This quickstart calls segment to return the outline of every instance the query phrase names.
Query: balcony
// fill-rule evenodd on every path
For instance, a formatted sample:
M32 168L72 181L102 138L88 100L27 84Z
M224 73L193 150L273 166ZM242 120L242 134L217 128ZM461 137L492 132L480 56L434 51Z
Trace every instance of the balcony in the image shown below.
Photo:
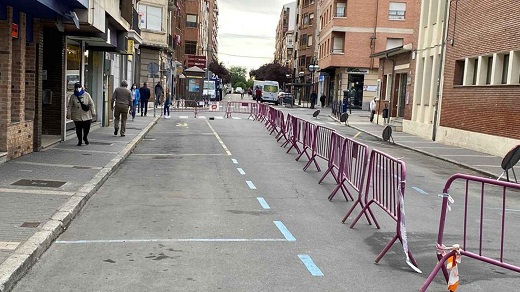
M140 35L141 34L140 23L140 17L138 12L134 9L131 10L133 10L132 14L132 18L131 25L132 23L131 30L132 30L136 32L136 33Z

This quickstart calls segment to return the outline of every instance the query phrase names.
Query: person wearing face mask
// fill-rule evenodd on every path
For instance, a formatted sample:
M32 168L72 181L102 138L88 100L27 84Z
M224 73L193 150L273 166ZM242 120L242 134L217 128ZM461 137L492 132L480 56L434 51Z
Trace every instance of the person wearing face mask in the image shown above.
M88 137L89 132L92 119L96 114L94 105L93 101L91 97L87 92L83 90L82 86L78 81L74 86L75 89L73 94L69 98L67 105L67 118L73 120L75 125L76 133L78 140L77 146L81 146L83 141L87 145L89 144Z
M131 108L132 121L134 120L136 113L136 108L138 111L140 99L140 94L139 89L138 89L136 84L134 83L132 86L132 110Z

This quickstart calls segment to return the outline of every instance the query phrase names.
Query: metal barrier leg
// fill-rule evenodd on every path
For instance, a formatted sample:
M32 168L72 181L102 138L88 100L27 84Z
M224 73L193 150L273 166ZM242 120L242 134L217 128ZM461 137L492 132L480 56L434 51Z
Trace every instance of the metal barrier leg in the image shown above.
M363 214L368 217L366 213L368 211L374 221L376 228L380 229L380 227L371 209L370 210L370 205L375 201L371 200L367 205L363 207L361 211L350 226L350 228L354 228L355 225Z
M328 174L330 172L333 176L336 182L339 183L335 173L334 172L333 167L329 167L320 179L318 183L318 184L322 184L321 183Z
M360 204L360 206L363 210L363 204L361 200L357 200L353 206L350 209L345 216L342 221L342 223L346 223L345 222L353 211L357 205L358 204ZM365 212L365 216L369 225L372 225L372 223L370 219L366 213Z
M386 253L392 246L398 238L399 238L397 234L387 243L387 244L383 249L378 256L375 261L375 263L378 263L379 261Z
M441 258L436 265L426 280L423 284L420 290L420 292L425 292L440 270L442 269L446 282L448 282L449 276L448 272L445 266L445 263L448 258L453 256L455 253L455 251L451 251Z

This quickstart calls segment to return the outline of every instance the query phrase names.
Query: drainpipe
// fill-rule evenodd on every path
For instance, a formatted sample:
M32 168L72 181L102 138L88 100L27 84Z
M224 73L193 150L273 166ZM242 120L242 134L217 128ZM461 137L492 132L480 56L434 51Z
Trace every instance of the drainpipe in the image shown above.
M382 92L382 88L379 89L378 103L378 107L376 107L380 110L381 108L380 104L381 106ZM382 74L384 78L385 68L385 63L387 62L383 62ZM379 115L380 117L379 111L376 118L376 124L379 124ZM382 81L380 82L381 86L383 85Z
M379 5L379 1L376 1L376 9L375 22L373 30L373 34L371 37L371 54L373 54L375 53L376 35L377 31L378 15ZM374 58L371 58L370 66L370 70L374 68Z
M388 105L389 105L388 111L388 115L387 120L388 118L388 123L390 122L391 110L391 103L394 90L393 85L394 87L395 69L395 60L389 58L388 53L386 53L386 58L390 60L392 62L392 75L390 87L390 93Z
M443 29L441 43L441 50L438 75L437 90L435 106L434 113L433 127L432 136L432 141L436 140L437 127L438 117L439 103L440 99L441 81L444 63L444 59L446 40L446 33L448 20L447 18L449 5L451 4L450 0L446 0L444 15Z

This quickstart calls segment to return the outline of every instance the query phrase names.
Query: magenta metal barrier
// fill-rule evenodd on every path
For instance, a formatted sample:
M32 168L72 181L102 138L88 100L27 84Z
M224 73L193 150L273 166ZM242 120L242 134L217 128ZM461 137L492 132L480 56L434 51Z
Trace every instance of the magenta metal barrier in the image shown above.
M364 213L370 225L370 218L372 218L378 230L380 227L371 209L372 203L378 206L384 211L397 223L396 233L376 258L376 264L382 258L395 242L398 238L406 250L407 264L409 259L414 266L418 266L416 262L408 248L406 237L405 220L403 217L404 211L400 205L404 205L404 199L406 176L406 168L404 162L375 149L371 151L366 183L364 199L358 198L355 204L348 212L343 220L344 223L353 210L358 203L363 208L350 226L352 229Z
M316 142L316 137L318 126L310 121L302 120L303 125L302 129L302 133L297 141L302 145L302 151L295 160L297 161L305 154L310 161L311 157L307 150L312 151L312 147ZM315 160L314 163L318 170L320 170L319 166Z
M506 197L520 191L520 184L461 174L456 174L449 178L444 187L437 243L439 246L443 246L446 225L450 223L447 218L450 202L456 201L457 206L462 206L462 224L461 244L460 255L465 256L490 264L520 273L520 267L509 263L505 262L506 234L516 234L519 230L506 229L507 220L506 215L508 209L506 205ZM449 278L445 263L449 258L454 256L457 251L452 251L444 255L437 255L439 261L419 291L425 291L441 269L447 282ZM455 181L461 181L464 186L461 196L451 197L450 190ZM498 206L500 213L498 220L492 220L493 212L486 208L489 203ZM488 231L500 233L500 240L489 240L492 236L485 232ZM520 260L520 255L516 252L509 252L507 259ZM477 211L476 218L472 217L469 207ZM499 226L488 225L499 222ZM499 254L493 255L497 250ZM476 206L470 207L475 202Z
M332 132L331 134L329 151L328 168L320 179L318 183L320 184L330 172L335 180L338 184L340 183L339 168L340 167L343 150L345 137L342 136L336 132Z
M277 134L275 137L275 138L277 142L281 139L283 138L287 138L287 128L283 112L282 111L278 111L277 114L276 121L278 129L279 129Z
M295 148L298 154L301 154L302 152L297 144L302 141L303 137L303 135L304 125L305 121L301 119L294 116L292 116L291 121L292 122L290 139L288 145L290 144L290 148L285 152L288 153L293 149L291 148Z
M316 134L314 139L314 143L311 147L311 156L309 160L303 169L305 171L310 166L313 161L317 167L317 171L321 171L316 161L316 157L319 157L329 161L331 156L330 151L330 145L332 140L332 133L336 130L318 125L317 127Z
M263 122L266 122L268 116L268 112L269 106L266 104L261 103L257 103L258 110L255 116L255 120Z
M368 160L369 150L368 146L365 145L347 137L343 140L342 152L339 169L339 180L338 184L331 194L328 196L329 201L333 199L339 189L341 189L346 200L348 201L348 196L353 202L354 199L349 188L344 184L347 183L354 190L357 200L352 209L359 203L361 203L363 186ZM347 217L343 218L344 223Z
M268 118L265 124L267 128L268 131L270 131L270 135L274 133L272 132L276 132L278 135L278 127L279 123L278 123L277 119L279 115L278 113L280 112L279 110L273 107L269 107L268 110Z
M285 132L283 136L278 139L281 139L282 137L286 139L285 140L282 144L281 147L285 147L284 148L292 142L294 131L293 133L293 129L294 121L295 117L289 113L288 112L287 117L285 123Z

